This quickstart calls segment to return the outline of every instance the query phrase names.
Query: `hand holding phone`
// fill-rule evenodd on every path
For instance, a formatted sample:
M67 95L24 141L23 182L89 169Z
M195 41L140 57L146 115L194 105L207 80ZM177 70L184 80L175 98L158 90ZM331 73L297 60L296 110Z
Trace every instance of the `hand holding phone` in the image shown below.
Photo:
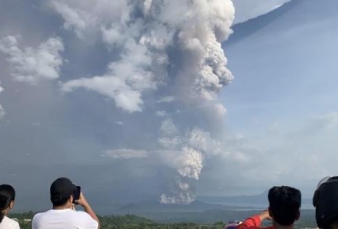
M78 201L79 200L81 192L81 187L80 186L76 186L76 188L73 193L73 202L74 204L78 204L77 200Z

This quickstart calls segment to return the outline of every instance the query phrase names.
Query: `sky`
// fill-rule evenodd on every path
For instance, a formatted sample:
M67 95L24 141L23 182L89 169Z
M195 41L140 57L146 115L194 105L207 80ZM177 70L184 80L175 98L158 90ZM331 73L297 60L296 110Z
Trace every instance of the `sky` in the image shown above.
M44 209L49 207L48 192L51 181L65 175L81 186L86 196L102 208L108 208L110 204L134 202L147 199L156 199L164 203L189 203L200 195L248 195L262 193L274 185L288 185L300 188L305 196L310 197L318 180L325 176L335 174L338 128L336 51L338 30L336 26L338 18L334 11L338 4L333 0L322 2L315 0L281 1L259 1L253 6L250 0L202 0L194 1L169 0L161 1L141 0L132 2L99 0L94 6L88 1L14 1L0 0L0 126L1 182L12 184L18 191L17 209Z

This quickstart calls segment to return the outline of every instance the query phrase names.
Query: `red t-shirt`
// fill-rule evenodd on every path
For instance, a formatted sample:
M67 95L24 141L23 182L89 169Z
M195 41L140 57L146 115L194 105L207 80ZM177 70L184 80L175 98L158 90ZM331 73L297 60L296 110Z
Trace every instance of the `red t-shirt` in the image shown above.
M242 223L237 226L236 229L276 229L272 226L266 227L261 227L261 220L259 216L257 215L253 216L248 218Z

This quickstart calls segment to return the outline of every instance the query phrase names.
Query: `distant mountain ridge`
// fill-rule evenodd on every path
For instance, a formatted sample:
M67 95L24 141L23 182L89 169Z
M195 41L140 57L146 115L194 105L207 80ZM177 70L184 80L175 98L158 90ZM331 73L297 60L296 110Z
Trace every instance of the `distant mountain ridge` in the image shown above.
M159 200L149 200L132 203L124 204L114 204L109 207L100 209L100 208L97 209L99 213L106 214L109 212L109 214L123 215L126 214L132 214L144 216L154 213L158 214L167 213L188 213L210 211L218 210L227 211L247 211L251 210L255 211L265 209L268 205L268 190L262 193L257 195L225 196L198 196L196 200L189 204L164 204L159 202ZM311 199L302 199L302 206L310 206L312 202Z
M237 43L244 39L248 39L251 35L256 33L263 28L271 24L272 24L282 16L301 4L302 4L299 0L297 1L290 1L284 4L280 7L272 11L249 20L242 23L235 24L232 28L234 32L229 38L223 45L226 47L235 43Z
M230 206L235 206L239 208L245 208L243 207L251 208L256 208L256 210L258 206L268 206L268 191L264 192L256 195L252 195L230 196L201 196L197 197L197 200L205 203L214 204L218 204ZM302 205L312 205L312 199L306 198L302 198Z
M207 203L229 204L248 204L246 205L255 204L268 204L267 195L268 197L268 191L266 191L262 193L257 195L253 195L229 196L201 196L197 197L197 200Z
M238 210L242 209L241 207L222 205L224 204L220 204L206 203L198 200L186 205L182 204L164 204L157 201L143 201L141 202L128 204L114 210L114 213L119 214L136 214L142 212L195 212L199 212L211 210L234 210L238 209Z
M200 197L197 199L203 199L215 201L219 200L226 201L230 201L236 204L236 200L244 205L238 206L213 203L206 203L199 200L195 201L188 205L176 204L163 204L158 201L145 201L124 205L110 212L110 215L136 215L160 222L186 222L209 223L220 221L226 222L232 220L242 220L251 215L259 213L260 211L268 206L266 192L259 195L249 196L219 197ZM302 219L306 218L307 220L314 219L314 209L301 209ZM262 207L250 207L250 204L243 202L245 201L250 201L253 205L262 203ZM304 199L308 202L309 202L309 199ZM264 201L260 203L263 199L264 196Z

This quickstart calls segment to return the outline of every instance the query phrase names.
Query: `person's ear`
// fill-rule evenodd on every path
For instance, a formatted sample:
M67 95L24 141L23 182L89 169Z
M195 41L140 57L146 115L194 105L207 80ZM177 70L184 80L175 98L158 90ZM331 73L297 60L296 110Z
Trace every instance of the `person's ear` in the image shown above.
M298 209L297 214L295 218L295 220L298 220L300 217L300 211Z
M73 203L73 195L71 195L68 200L70 203Z
M14 206L14 200L12 200L9 205L9 209L12 209Z
M273 216L274 218L273 213L270 207L268 209L270 217L273 218Z

